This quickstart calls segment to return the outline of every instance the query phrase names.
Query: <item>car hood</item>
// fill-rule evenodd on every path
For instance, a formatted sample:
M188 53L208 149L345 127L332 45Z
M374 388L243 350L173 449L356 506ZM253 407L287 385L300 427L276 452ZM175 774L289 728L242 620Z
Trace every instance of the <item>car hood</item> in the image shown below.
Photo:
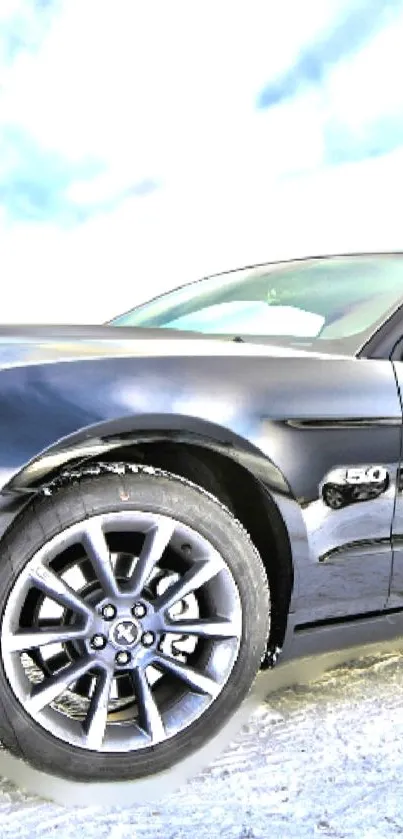
M278 357L323 356L323 354L304 349L290 348L263 343L250 343L242 341L236 341L231 337L219 338L197 333L181 332L174 330L131 328L108 326L66 326L34 325L0 326L0 368L89 359L96 359L116 357L223 356L255 356Z

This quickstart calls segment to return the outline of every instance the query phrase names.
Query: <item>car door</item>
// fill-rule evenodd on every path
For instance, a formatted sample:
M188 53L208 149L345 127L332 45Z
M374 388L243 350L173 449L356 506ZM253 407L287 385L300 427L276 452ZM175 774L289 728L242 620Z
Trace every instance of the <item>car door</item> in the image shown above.
M393 566L390 593L388 600L388 606L391 608L403 608L403 476L402 443L401 444L401 459L397 482L396 501L392 529ZM394 352L394 359L393 364L401 402L403 408L403 339Z

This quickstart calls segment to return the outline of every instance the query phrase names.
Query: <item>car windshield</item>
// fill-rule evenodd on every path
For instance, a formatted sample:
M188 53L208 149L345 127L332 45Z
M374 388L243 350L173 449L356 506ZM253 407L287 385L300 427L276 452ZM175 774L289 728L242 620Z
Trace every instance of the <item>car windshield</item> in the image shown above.
M381 256L324 258L262 266L210 277L175 290L137 307L112 321L112 325L182 330L210 334L247 337L258 336L291 343L323 341L335 342L353 337L370 335L403 300L403 258L398 255Z

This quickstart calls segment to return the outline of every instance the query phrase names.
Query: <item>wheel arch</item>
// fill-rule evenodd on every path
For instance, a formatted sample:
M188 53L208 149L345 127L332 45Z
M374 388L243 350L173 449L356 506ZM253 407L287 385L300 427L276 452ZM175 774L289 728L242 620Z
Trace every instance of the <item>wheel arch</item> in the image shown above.
M248 531L262 558L270 585L272 601L271 629L269 643L270 649L281 647L285 636L289 608L294 582L294 572L289 532L272 494L278 493L289 496L290 492L288 485L280 470L251 443L226 428L190 417L136 416L135 428L125 420L113 423L105 423L79 432L49 448L17 473L3 490L25 496L42 491L61 475L73 475L82 468L102 462L113 463L141 464L164 469L194 482L215 496L230 509Z

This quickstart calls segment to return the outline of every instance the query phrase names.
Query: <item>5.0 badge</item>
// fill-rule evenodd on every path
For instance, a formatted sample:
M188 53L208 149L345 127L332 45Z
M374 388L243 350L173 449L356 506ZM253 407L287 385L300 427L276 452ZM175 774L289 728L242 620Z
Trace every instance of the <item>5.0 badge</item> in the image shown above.
M327 506L333 509L340 509L350 504L372 500L380 496L388 489L390 482L389 472L384 466L372 465L361 467L340 468L330 472L322 486L322 499Z

